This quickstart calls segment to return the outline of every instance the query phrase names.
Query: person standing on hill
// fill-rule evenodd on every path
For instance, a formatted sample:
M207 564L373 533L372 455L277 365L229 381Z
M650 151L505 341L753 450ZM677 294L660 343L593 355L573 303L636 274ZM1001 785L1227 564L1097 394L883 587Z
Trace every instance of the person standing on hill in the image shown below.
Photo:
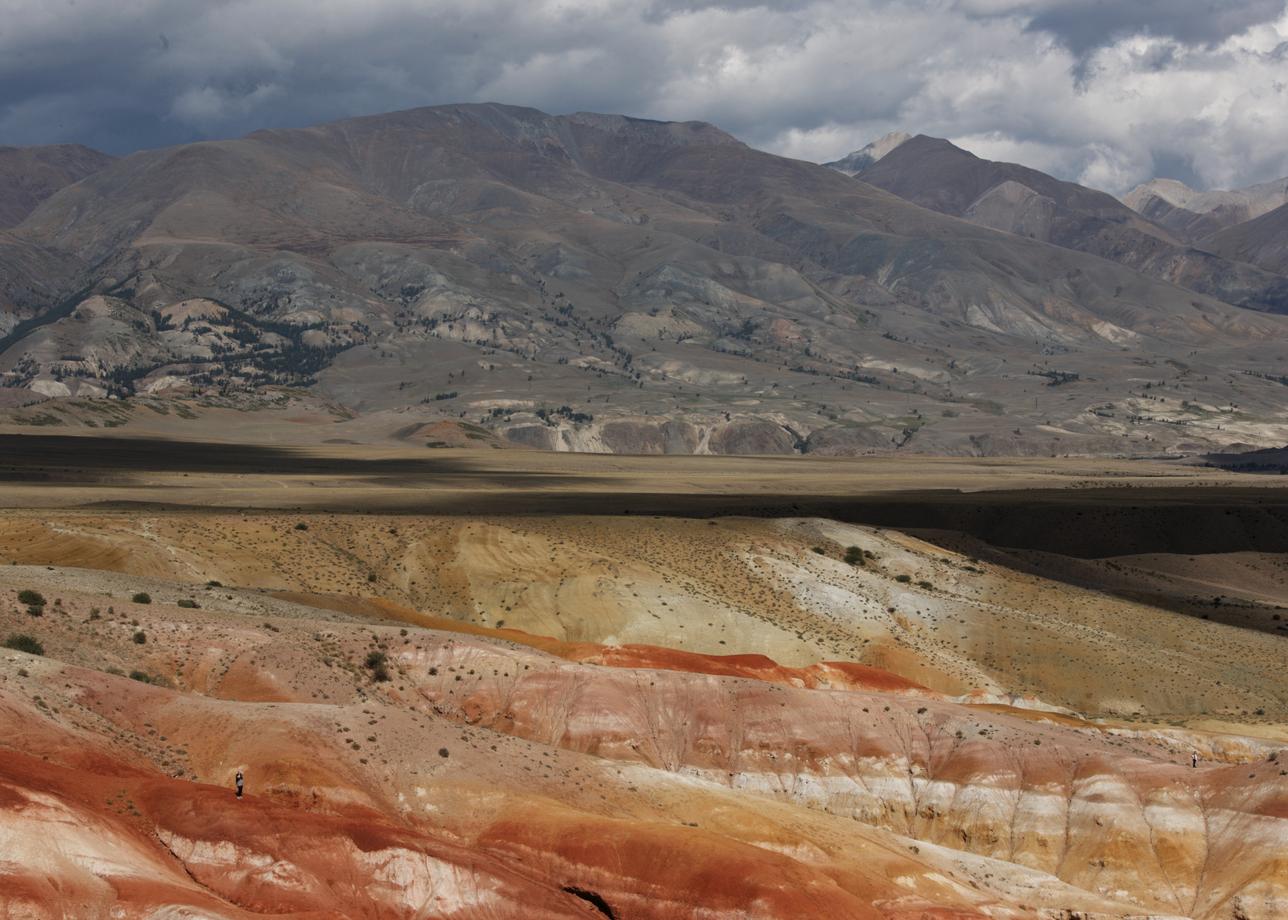
M1197 768L1198 760L1198 755L1196 751L1193 751L1191 761L1192 759L1192 768Z
M238 770L235 776L236 797L240 800L243 796L244 786L244 777L242 771Z

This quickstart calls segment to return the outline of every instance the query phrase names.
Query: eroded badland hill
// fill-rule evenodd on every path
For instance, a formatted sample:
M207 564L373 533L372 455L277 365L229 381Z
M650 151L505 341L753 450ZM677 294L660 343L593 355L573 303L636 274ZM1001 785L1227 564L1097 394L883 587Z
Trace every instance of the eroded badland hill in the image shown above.
M567 457L516 451L383 452L349 447L293 452L227 445L25 438L24 462L5 457L0 522L0 638L30 637L0 652L0 901L9 917L882 918L1179 918L1273 920L1288 914L1288 496L1269 478L1158 464L1049 462Z

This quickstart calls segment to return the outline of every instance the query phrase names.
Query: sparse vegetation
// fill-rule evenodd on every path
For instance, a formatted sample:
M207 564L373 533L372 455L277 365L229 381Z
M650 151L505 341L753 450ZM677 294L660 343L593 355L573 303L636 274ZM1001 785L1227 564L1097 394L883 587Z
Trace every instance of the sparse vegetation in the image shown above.
M387 656L385 652L373 650L367 654L364 664L371 673L372 679L378 682L388 682L391 678L387 665Z
M151 604L152 600L151 596L145 592L139 592L132 595L131 601L137 604Z
M32 636L25 634L10 634L4 642L4 647L9 649L40 656L44 656L44 646Z

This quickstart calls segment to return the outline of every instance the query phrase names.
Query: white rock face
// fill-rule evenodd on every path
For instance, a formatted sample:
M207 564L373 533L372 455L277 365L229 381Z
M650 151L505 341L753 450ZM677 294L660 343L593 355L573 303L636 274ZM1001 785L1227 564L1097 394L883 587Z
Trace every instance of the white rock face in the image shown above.
M1240 189L1202 191L1194 189L1179 181L1171 179L1154 179L1138 186L1124 196L1123 203L1143 214L1152 200L1159 199L1173 206L1201 215L1227 210L1232 216L1230 222L1235 223L1252 219L1288 203L1288 177Z
M42 395L50 397L63 397L72 395L69 387L60 381L49 379L38 379L32 381L29 388L33 391Z
M825 165L851 176L855 175L880 160L913 136L901 131L894 131L847 155L839 160Z

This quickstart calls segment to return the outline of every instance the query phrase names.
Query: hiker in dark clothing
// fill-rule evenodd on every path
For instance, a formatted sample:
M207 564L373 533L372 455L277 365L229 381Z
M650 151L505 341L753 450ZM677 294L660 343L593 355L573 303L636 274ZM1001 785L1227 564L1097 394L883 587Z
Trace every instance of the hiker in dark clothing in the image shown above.
M1196 751L1192 753L1192 768L1196 768L1198 761L1198 755Z
M235 779L236 793L236 797L240 799L243 795L244 785L244 780L243 773L239 770L236 774Z

